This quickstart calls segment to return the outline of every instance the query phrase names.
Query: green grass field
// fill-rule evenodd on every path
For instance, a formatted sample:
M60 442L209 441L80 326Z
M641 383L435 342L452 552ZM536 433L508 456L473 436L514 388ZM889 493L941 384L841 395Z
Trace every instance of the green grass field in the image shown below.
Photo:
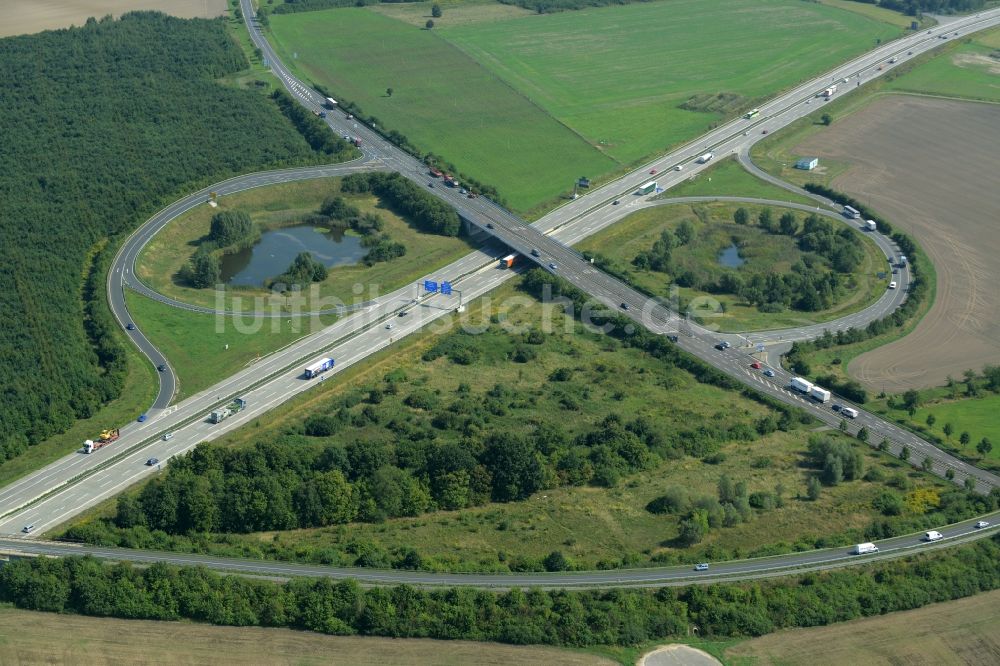
M129 311L146 336L169 359L179 378L178 392L175 401L194 394L246 367L259 357L279 349L335 320L332 316L287 319L281 318L235 320L231 318L196 313L166 305L129 291L126 296Z
M980 36L973 36L959 45L892 81L885 88L890 91L911 92L988 101L1000 102L1000 45L995 43L1000 40L1000 31L993 31Z
M747 261L737 272L743 276L760 272L786 272L804 255L789 237L765 235L754 226L740 227L731 222L738 204L681 204L663 206L638 212L579 244L577 249L596 252L612 259L616 266L629 272L629 282L663 298L670 298L669 276L663 273L632 267L631 260L641 252L649 250L664 230L675 230L685 218L696 227L699 239L673 252L680 267L695 270L716 268L718 250L731 244L731 235L738 234L746 241L740 255ZM695 312L704 318L704 324L725 331L744 331L791 327L832 320L866 307L883 294L888 280L877 279L876 272L884 267L884 257L873 243L865 239L865 257L859 269L850 278L856 283L851 295L828 310L813 312L789 310L779 313L763 313L729 294L713 294L682 287L677 293L682 300L694 302ZM761 206L744 206L755 219ZM782 213L781 208L771 208L776 220ZM724 312L718 312L716 303L723 304ZM797 214L801 224L802 214Z
M306 311L338 304L368 300L415 281L431 270L448 264L474 249L465 239L422 233L379 203L374 196L346 195L345 199L365 213L374 212L385 221L384 232L407 247L405 256L369 267L362 264L332 268L325 281L316 285L318 301L314 302L309 288L303 291L305 301L298 307L284 296L261 289L238 288L221 294L212 289L193 289L177 283L173 277L191 257L199 240L208 234L212 216L221 211L240 210L248 212L253 220L264 228L276 228L296 223L317 211L325 197L339 193L339 178L302 181L259 188L220 198L218 208L200 206L177 218L149 242L138 258L136 273L141 279L160 293L182 301L204 306L234 309L233 298L239 298L244 310L252 306L259 311L287 311L294 306Z
M461 19L449 24L449 11L430 32L414 25L414 9L341 10L272 16L274 42L293 68L378 117L383 125L400 131L422 148L443 156L471 175L497 186L516 210L533 209L567 191L581 174L597 179L707 130L721 114L681 110L677 106L698 93L733 93L740 109L865 50L876 38L889 39L900 33L897 27L832 7L789 0L678 0L537 16L516 12L495 12L490 5L462 6Z
M927 401L918 408L912 417L903 409L886 410L882 402L879 411L884 413L891 419L901 420L911 427L920 429L941 438L949 448L953 448L965 456L971 458L980 458L975 446L986 436L993 444L993 449L985 456L985 460L1000 461L1000 420L996 417L1000 409L1000 395L985 392L982 397L951 399L943 396L937 399ZM961 432L969 432L970 441L966 446L960 443ZM951 424L954 431L950 436L945 435L943 429L946 424ZM929 414L934 416L934 424L930 426L926 425Z
M662 198L694 196L739 196L768 199L813 205L814 201L807 197L776 186L757 178L745 170L733 156L722 160L711 167L676 186L669 189L663 194Z
M497 186L513 208L523 210L569 189L580 174L596 175L614 170L617 164L594 148L437 34L363 9L338 10L274 16L271 21L275 46L283 52L286 63L377 117L385 127L399 130L418 146L444 156L472 176ZM394 88L391 98L385 94L388 87Z

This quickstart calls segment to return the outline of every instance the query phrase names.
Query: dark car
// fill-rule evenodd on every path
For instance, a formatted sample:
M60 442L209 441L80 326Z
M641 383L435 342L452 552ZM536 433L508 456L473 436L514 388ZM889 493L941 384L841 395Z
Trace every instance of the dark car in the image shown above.
M161 364L157 366L157 370L160 372L165 372L167 368L168 367L164 364Z
M536 257L540 257L540 252L537 248L533 248L531 251L531 255Z
M677 343L678 341L678 336L676 335L670 335L669 334L668 339L670 342Z
M621 201L617 199L615 200L614 200L612 205L618 205L620 202Z
M327 117L327 113L325 112L320 112L319 115L320 118L325 118Z
M621 309L626 310L630 309L628 303L624 302L623 301L620 305Z
M486 226L486 228L490 229L494 229L494 227L492 223L487 223Z
M838 404L833 404L831 408L833 411L838 412L842 409L842 405Z
M403 317L407 316L408 312L406 311L400 311L397 316L399 317Z
M127 330L131 330L129 331L135 330L136 327L135 327L134 323L130 322L126 325Z
M148 417L147 414L143 413L142 415L141 413L137 419L138 422L142 423L146 421Z
M158 464L159 462L157 458L153 457L151 457L146 461L146 465L149 466L153 466Z
M430 182L429 181L428 186L429 188L433 188L435 187L434 183Z
M715 348L718 350L723 351L727 349L727 346L723 343L720 342L715 345Z

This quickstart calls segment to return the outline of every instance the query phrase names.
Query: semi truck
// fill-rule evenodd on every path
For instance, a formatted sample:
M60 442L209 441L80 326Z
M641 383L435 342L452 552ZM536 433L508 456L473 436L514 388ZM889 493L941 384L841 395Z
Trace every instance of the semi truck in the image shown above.
M334 109L337 105L337 101L332 98L327 97L324 104L327 109Z
M511 268L516 258L517 254L510 254L500 259L499 268Z
M120 435L120 429L112 429L104 430L96 440L85 440L84 445L84 453L89 454L105 446L110 444L119 439Z
M828 100L837 90L837 86L838 85L834 84L824 90L820 95Z
M655 191L657 187L657 181L650 181L640 186L637 192L640 195L644 195L649 194Z
M698 157L696 161L700 164L704 164L708 162L714 158L714 153L708 152Z
M820 403L825 403L829 401L831 397L831 392L818 386L814 385L809 392L810 397Z
M227 406L212 412L209 416L210 423L217 424L228 418L234 414L246 408L246 401L241 398L237 398Z
M333 358L326 357L316 361L305 368L304 375L306 379L311 379L320 375L334 367L335 361Z
M760 114L760 109L758 108L754 108L746 114L745 114L744 118L747 119L751 119L755 117Z
M858 555L875 553L879 552L878 547L874 544L870 542L864 542L856 545L851 553Z
M805 394L810 394L814 386L811 382L799 377L793 377L790 382L790 388Z

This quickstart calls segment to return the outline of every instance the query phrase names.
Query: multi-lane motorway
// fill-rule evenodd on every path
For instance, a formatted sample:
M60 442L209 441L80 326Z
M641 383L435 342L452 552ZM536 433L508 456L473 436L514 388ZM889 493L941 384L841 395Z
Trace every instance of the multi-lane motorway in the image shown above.
M336 357L337 371L454 310L454 302L442 296L418 297L408 288L362 304L361 311L264 359L221 383L168 409L157 409L148 423L132 426L115 445L92 455L75 454L0 490L0 533L17 534L22 525L35 524L34 536L157 470L142 464L151 454L163 460L220 435L314 385L301 377L301 364L322 353ZM936 35L920 34L885 45L762 106L760 117L735 121L646 166L560 208L530 226L482 197L471 201L449 187L428 190L449 201L466 220L553 271L610 308L655 331L679 335L679 346L757 389L805 409L830 426L838 424L841 416L786 389L790 377L779 369L773 379L749 368L750 357L735 349L720 351L713 346L721 337L702 327L682 323L673 312L593 267L568 246L642 206L656 204L632 193L656 168L660 187L668 187L706 167L693 162L696 156L710 149L717 155L746 152L764 129L775 130L814 110L822 101L815 95L832 81L864 82L881 73L876 67L892 56L901 62L937 45ZM330 113L327 120L335 131L361 137L365 157L355 164L339 165L309 175L303 169L252 175L210 187L168 208L136 232L119 254L108 283L115 313L123 323L128 318L123 288L148 289L131 275L139 249L174 215L207 200L209 190L222 194L274 182L342 173L350 169L391 168L420 183L428 180L424 166L343 114ZM958 482L970 475L982 490L1000 484L1000 479L955 459L913 435L862 411L852 428L867 427L873 442L888 438L894 450L908 446L915 465L929 456L937 473L953 468ZM492 290L512 273L496 269L492 256L480 250L437 273L449 277L469 299ZM861 325L893 310L906 295L903 287L857 315L851 324L839 322L807 330L755 333L752 343L806 338L838 325ZM258 30L248 0L242 3L254 43L263 51L276 75L303 104L317 110L323 98L290 76ZM249 409L216 426L204 419L213 407L237 395L248 399ZM1000 10L949 23L948 31L980 29L1000 23ZM138 331L130 333L154 363L167 363ZM165 407L173 390L173 374L167 372L156 407ZM884 237L878 241L887 254L895 251ZM167 430L174 435L168 442L158 438Z

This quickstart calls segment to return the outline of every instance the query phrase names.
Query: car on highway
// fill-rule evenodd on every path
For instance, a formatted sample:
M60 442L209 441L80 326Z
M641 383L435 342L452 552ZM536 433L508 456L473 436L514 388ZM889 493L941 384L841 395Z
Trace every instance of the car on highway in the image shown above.
M617 199L612 202L612 205L619 205L620 201L620 200Z
M681 171L683 168L683 166L681 165L677 165L674 170L677 171Z
M891 274L898 274L899 271L898 268L893 268L891 272L893 273Z
M167 368L168 367L164 364L161 364L157 366L157 370L160 372L165 372Z
M677 343L678 341L678 336L676 335L668 335L668 339L670 342Z
M754 361L756 362L751 363L751 368L756 369L761 369L762 366L760 362Z
M134 323L130 322L126 325L127 330L132 331L133 329L134 331L136 327L135 327Z
M768 130L767 129L763 129L762 132L762 134L766 135L768 132Z
M465 188L461 188L459 193L464 195L468 193L466 189Z
M838 412L842 409L842 405L835 403L834 403L831 408L833 411Z
M628 303L624 302L623 301L620 305L621 309L626 310L630 309Z
M557 264L553 263L549 263L548 266L550 269L554 271L557 270Z
M30 525L25 525L22 529L23 534L24 533L28 533L32 532L35 528L34 524L28 524Z
M145 464L148 466L153 466L158 464L159 460L154 457L148 458Z
M173 438L173 433L171 432L167 432L163 434L162 439L164 441L168 441Z
M771 378L775 377L775 372L771 369L767 369L764 371L764 375Z
M912 51L908 51L907 55L909 56L913 55L913 52Z
M540 257L540 252L537 248L533 248L531 251L531 255L535 257Z
M982 529L987 527L991 524L987 521L981 520L975 523L974 527L977 529Z
M895 281L891 281L888 286L889 289L895 289L897 288L897 284Z
M319 115L320 118L325 118L327 117L327 113L325 112L320 112Z
M722 342L720 342L715 345L715 349L719 350L720 351L725 351L728 347L727 343Z
M654 175L657 173L657 169L656 168L652 168L651 170L650 168L649 174Z
M487 223L486 226L486 228L490 229L494 229L494 227L492 223Z
M429 182L428 185L429 188L434 188L435 186L433 182Z
M473 199L479 196L472 192L468 192L468 194L466 195L468 199Z
M709 570L709 564L707 563L700 563L695 565L694 570L697 571L705 571Z
M142 423L146 421L148 417L147 414L143 413L142 415L141 413L137 419L138 422Z
M393 328L393 324L392 322L388 322L385 326L385 329L390 330L394 329Z
M397 317L403 317L407 316L408 312L406 311L402 311L398 313Z

